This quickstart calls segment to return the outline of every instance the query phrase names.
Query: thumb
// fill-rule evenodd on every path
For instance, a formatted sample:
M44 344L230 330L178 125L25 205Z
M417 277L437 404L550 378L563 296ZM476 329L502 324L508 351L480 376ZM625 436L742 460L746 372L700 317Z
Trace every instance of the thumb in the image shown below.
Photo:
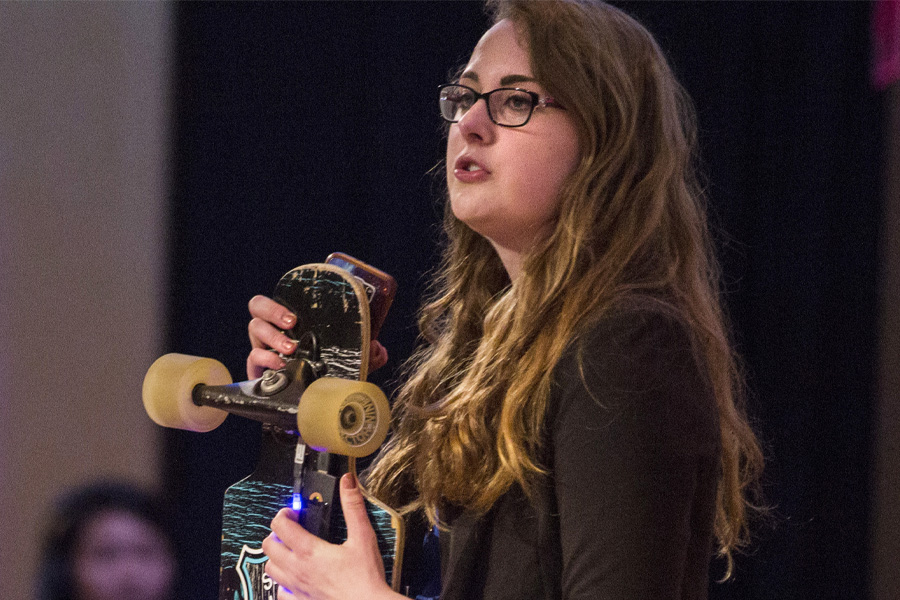
M348 540L352 540L369 537L374 538L374 532L366 511L365 500L360 490L355 476L348 472L340 479L340 501L347 527Z

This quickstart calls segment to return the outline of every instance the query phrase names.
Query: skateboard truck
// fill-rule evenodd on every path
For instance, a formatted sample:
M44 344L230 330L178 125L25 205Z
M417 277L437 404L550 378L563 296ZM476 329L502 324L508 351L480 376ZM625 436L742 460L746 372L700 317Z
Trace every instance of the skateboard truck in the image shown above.
M314 333L306 332L298 341L297 348L292 356L300 356L299 360L303 360L307 362L313 373L313 377L317 379L327 374L327 365L320 360L318 340ZM287 366L276 370L268 369L264 372L258 383L256 389L261 396L273 396L289 385L290 379L286 372ZM283 358L291 360L288 356Z
M214 430L231 413L272 425L287 432L298 433L305 444L315 449L352 457L367 456L377 450L386 437L390 412L388 402L382 391L372 383L328 377L316 377L314 363L302 358L290 358L284 368L269 374L260 379L238 383L227 383L230 378L224 366L214 360L177 354L168 354L158 359L148 371L144 384L145 408L153 420L160 425L202 432Z
M266 396L270 396L280 391L290 383L283 370L273 370L269 369L264 372L258 384L258 389L261 395Z

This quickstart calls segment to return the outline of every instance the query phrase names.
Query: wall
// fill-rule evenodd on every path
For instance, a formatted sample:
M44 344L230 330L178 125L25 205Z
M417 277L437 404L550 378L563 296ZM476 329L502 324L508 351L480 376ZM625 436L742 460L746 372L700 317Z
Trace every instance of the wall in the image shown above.
M4 565L0 597L29 598L37 552L37 535L51 499L69 486L100 476L125 476L153 486L158 478L158 433L142 412L139 389L145 369L160 349L163 330L166 195L168 186L168 112L171 6L161 3L15 3L0 3L0 515L0 564Z

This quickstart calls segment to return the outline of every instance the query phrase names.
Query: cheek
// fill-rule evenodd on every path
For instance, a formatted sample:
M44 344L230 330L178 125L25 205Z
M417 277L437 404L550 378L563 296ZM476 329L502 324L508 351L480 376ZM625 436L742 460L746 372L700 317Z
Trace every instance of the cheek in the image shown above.
M157 560L149 559L142 562L141 568L135 571L135 577L139 581L141 589L145 590L146 594L146 598L164 598L171 588L174 580L174 564L165 557L159 557Z
M563 183L577 167L579 162L579 153L576 143L564 143L545 147L531 154L528 159L520 162L517 180L519 190L515 197L528 199L528 204L534 212L549 218L555 216L560 200L560 194Z
M116 573L109 570L108 566L97 560L82 560L74 564L74 580L78 599L84 599L107 598L111 597L111 589L115 587Z
M465 188L454 176L454 164L456 159L462 151L465 144L455 124L450 127L447 140L445 165L446 173L446 183L452 208L460 208L457 205L460 201L461 188Z
M450 126L447 138L445 158L446 175L449 183L451 181L454 167L454 161L462 149L462 136L458 133L458 128L455 124Z

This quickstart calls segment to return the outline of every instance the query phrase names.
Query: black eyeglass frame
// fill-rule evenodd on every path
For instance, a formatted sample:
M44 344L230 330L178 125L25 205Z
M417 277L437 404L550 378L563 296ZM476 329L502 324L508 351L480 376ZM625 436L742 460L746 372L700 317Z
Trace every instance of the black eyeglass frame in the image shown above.
M474 100L466 112L472 108L478 100L483 98L485 100L488 116L493 123L501 127L514 128L522 127L528 123L533 115L536 108L541 107L551 107L565 110L565 108L561 105L552 97L542 97L538 94L532 91L526 89L515 87L501 87L484 93L480 93L468 86L457 83L449 83L440 85L438 89L439 93L448 88L454 87L463 88L470 91L474 96ZM500 123L493 116L490 103L490 96L496 92L509 91L521 92L527 94L532 100L529 113L525 121L517 125L512 125ZM458 123L460 119L452 120L444 116L443 110L439 110L442 118L449 123ZM442 98L439 95L439 105Z

